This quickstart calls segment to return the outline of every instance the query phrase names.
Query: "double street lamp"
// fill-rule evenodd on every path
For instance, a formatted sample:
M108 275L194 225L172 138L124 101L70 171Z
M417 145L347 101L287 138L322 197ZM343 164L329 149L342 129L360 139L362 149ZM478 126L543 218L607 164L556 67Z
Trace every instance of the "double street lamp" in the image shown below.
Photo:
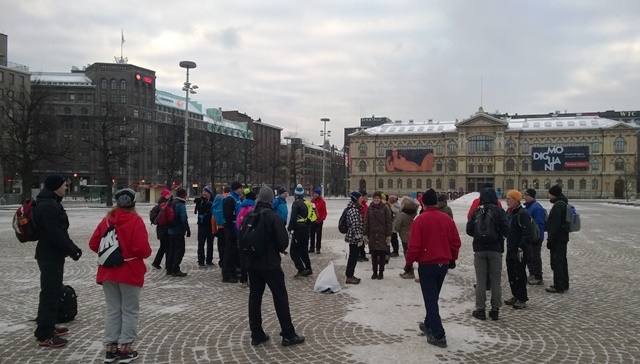
M331 120L328 118L321 118L321 122L322 121L324 125L323 130L321 130L321 135L324 138L322 147L323 149L323 156L322 177L322 190L321 188L322 197L325 197L326 184L325 183L325 174L326 152L326 148L327 136L331 137L330 136L331 131L327 131L326 128L326 124Z
M186 69L186 81L182 89L186 94L185 117L184 142L183 170L183 175L182 188L187 190L187 178L188 156L188 124L189 116L188 112L189 104L189 94L195 94L198 87L197 85L192 85L189 81L189 70L195 68L196 68L196 63L191 61L180 61L179 66Z

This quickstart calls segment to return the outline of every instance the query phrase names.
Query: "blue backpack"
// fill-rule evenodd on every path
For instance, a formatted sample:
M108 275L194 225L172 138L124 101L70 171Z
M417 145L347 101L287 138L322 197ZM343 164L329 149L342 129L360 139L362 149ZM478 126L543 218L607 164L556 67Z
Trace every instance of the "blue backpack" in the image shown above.
M224 224L223 203L226 197L221 194L218 194L214 199L214 201L211 208L211 212L215 220L216 225L220 226Z

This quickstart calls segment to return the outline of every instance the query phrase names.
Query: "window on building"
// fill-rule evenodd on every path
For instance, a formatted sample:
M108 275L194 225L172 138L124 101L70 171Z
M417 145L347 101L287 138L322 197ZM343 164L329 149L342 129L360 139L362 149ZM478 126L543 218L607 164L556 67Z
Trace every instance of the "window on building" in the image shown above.
M367 166L365 161L360 161L359 164L359 172L363 173L367 171Z
M515 170L515 163L513 159L508 159L505 164L505 170L508 172L514 172Z
M126 104L127 102L127 98L126 94L121 94L120 97L120 103L122 104Z
M73 128L73 119L72 119L68 117L64 117L62 122L64 131L65 130L72 130Z
M591 166L591 170L594 171L598 171L599 169L599 162L597 159L593 159L590 164Z
M528 172L529 170L529 164L528 160L523 160L522 163L522 172Z
M467 148L470 153L485 152L489 152L493 151L494 138L489 136L475 136L470 138L469 137Z
M101 88L102 90L106 90L107 88L107 81L106 79L102 79L101 82Z
M534 148L538 148L540 147L540 143L537 139L535 142L534 140L533 147Z
M442 188L442 181L439 177L437 180L436 178L436 188L437 190L441 190Z
M539 187L539 181L538 179L534 179L533 182L533 187L534 189L538 189Z
M487 173L493 173L493 165L489 164L488 166L487 164Z
M624 171L625 169L625 163L623 158L618 157L614 162L615 170L616 171Z
M13 85L15 82L15 75L13 73L9 73L8 83L11 85Z
M383 189L384 188L383 179L381 178L379 179L378 180L378 187L379 189Z
M600 144L599 140L596 139L591 142L591 153L599 153L600 145Z
M117 81L114 79L112 79L111 82L111 90L116 90L117 88Z
M506 152L510 154L516 153L515 152L516 148L516 144L514 140L512 139L508 139L505 146L506 148Z
M0 83L3 82L4 82L4 72L1 72L0 70Z
M428 189L432 188L432 181L431 179L427 179L426 182L426 189Z
M71 101L75 101L75 94L70 94L69 96L69 100Z
M586 190L586 187L587 183L586 179L582 178L579 183L579 188L582 192L582 190Z
M436 163L436 171L441 172L443 169L443 165L442 161L438 160Z
M387 182L387 188L393 188L393 181L390 177Z
M113 105L114 104L117 102L117 96L114 92L113 94L111 94L110 101Z
M106 94L102 94L101 97L101 103L103 103L103 104L107 102L107 96Z
M573 190L574 188L574 181L571 177L567 182L567 189L569 190Z
M448 144L448 154L451 155L456 155L457 153L457 144L455 141L451 140Z
M556 180L556 185L560 186L559 187L563 188L563 183L562 178L561 180L560 178Z
M359 155L362 156L366 156L367 154L367 147L365 143L363 141L359 146L358 151L359 149Z
M406 184L408 189L412 189L413 188L412 183L412 179L408 178Z
M428 142L426 148L428 150L429 150L433 151L433 147L431 142Z
M385 151L386 153L385 147L381 142L378 146L378 150L377 152L378 156L385 156Z
M528 181L527 179L523 179L522 182L522 189L526 189L530 188L528 186Z
M474 173L474 165L472 164L470 164L466 167L468 167L468 173Z
M397 188L399 189L403 188L403 183L402 179L398 179L397 182Z
M546 139L545 142L544 147L546 148L550 148L552 145L552 143L550 139Z
M153 133L153 129L152 125L147 125L147 133L148 135L152 135Z
M88 120L81 120L81 129L85 130L89 129L89 124Z
M436 150L435 154L438 155L442 155L443 153L443 145L440 143L439 142L436 146Z
M9 100L13 100L14 98L14 91L10 90L7 91L7 95L9 99Z
M450 178L449 181L449 186L448 188L452 190L455 190L456 188L456 180L454 178Z
M508 178L505 182L506 188L507 189L509 190L514 189L514 180L512 178Z
M614 148L615 152L625 152L626 148L626 143L624 138L620 137L618 137L617 139L616 137L614 144Z
M107 114L107 108L103 107L100 110L101 117L102 116L106 116Z
M573 138L569 139L569 140L567 144L568 147L573 147L575 146L575 142Z
M120 82L120 90L126 91L127 87L127 83L126 80L122 79Z
M385 170L385 163L382 161L378 161L377 166L378 172L384 172Z
M418 189L422 189L422 179L418 178L416 181L416 188Z
M593 178L592 181L592 185L591 189L594 191L597 191L598 189L598 182L597 178Z
M551 180L547 178L544 183L545 183L545 189L547 189L547 190L551 188Z
M529 152L529 142L525 140L521 142L521 150L523 154Z
M452 159L453 160L449 160L448 165L448 171L451 172L456 172L457 170L457 163L456 161Z
M581 139L579 146L583 147L587 147L588 145L588 144L587 140L583 138L584 139Z
M24 76L19 76L19 84L20 86L24 86L24 80L25 82Z
M133 112L133 117L136 117L136 119L139 115L139 111L136 109L134 109Z
M69 107L65 107L64 109L64 113L65 115L69 115L73 112L71 112L71 108Z

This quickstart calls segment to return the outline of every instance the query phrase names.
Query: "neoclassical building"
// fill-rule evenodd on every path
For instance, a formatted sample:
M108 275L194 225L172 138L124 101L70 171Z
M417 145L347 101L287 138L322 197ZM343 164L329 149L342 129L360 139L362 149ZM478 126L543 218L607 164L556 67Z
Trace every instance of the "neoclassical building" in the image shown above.
M507 190L533 188L542 192L556 184L561 185L568 196L575 198L620 198L636 193L638 137L638 125L592 116L559 117L552 115L546 118L518 119L505 117L499 118L486 113L481 107L472 117L461 121L394 122L350 133L350 189L380 190L401 195L420 193L429 188L458 194L480 190L484 183L490 182L505 195Z

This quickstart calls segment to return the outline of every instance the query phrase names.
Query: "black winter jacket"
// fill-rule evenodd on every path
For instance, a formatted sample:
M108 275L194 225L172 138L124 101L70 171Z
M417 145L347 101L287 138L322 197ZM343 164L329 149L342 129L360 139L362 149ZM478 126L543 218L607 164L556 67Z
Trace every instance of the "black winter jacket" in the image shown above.
M533 225L532 225L530 216L527 212L525 208L520 205L512 211L508 212L510 228L507 238L507 251L516 251L520 248L524 249L528 247L534 235Z
M49 189L43 188L36 198L36 206L33 212L33 221L40 233L40 237L36 249L35 259L63 258L68 256L74 258L78 256L80 249L72 240L68 235L69 222L68 217L61 203L62 198Z
M558 242L565 243L569 241L569 233L565 227L568 199L561 193L554 200L550 200L553 205L548 215L547 221L545 225L545 230L548 232L547 237L549 243Z
M308 212L307 207L305 203L303 198L296 198L292 205L291 209L290 220L287 229L289 231L293 230L297 223L297 219L306 219Z
M268 270L281 269L281 258L280 253L285 251L289 244L288 235L284 225L279 216L271 207L271 203L261 202L256 202L255 212L258 213L263 210L269 210L263 216L267 225L267 232L265 237L267 246L266 254L258 257L251 256L247 259L248 269L254 271L263 271Z
M212 215L211 211L212 203L212 199L206 199L202 197L197 197L199 198L194 199L195 207L194 213L198 215L197 225L201 225L211 227L211 219Z
M475 225L477 210L474 210L469 219L466 226L466 231L467 235L474 237L473 244L473 251L491 251L504 252L504 239L509 233L509 223L507 213L502 208L497 205L497 198L493 189L483 189L480 193L480 205L492 205L496 212L497 223L498 234L499 238L495 241L487 243L478 241L474 236L475 230Z

